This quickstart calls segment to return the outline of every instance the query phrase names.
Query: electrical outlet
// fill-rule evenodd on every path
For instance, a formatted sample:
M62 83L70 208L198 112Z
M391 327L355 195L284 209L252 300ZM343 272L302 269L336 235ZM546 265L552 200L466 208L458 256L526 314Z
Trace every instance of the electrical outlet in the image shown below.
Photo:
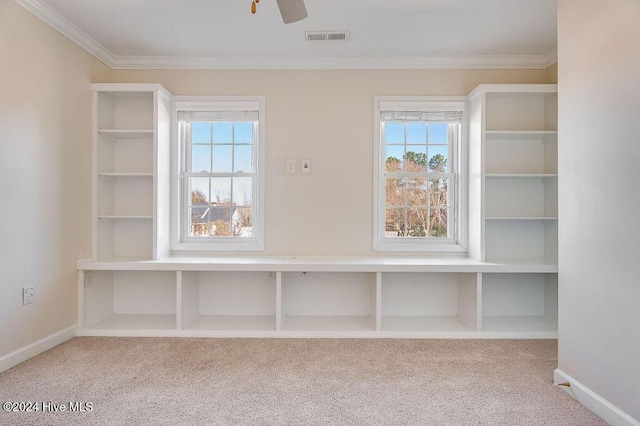
M34 287L24 287L23 290L23 305L31 304L35 302L35 292Z
M84 287L91 287L92 283L92 271L86 271L84 274Z

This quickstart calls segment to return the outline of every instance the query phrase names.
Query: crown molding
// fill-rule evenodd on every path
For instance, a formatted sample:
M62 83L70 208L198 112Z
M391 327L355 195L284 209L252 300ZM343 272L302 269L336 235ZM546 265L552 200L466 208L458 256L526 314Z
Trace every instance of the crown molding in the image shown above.
M116 56L112 68L117 69L221 69L225 70L240 69L388 69L544 69L548 66L546 55L477 55L470 56L399 57L231 57L227 58L211 57L146 56Z
M308 69L312 70L329 69L499 69L544 69L558 60L556 49L544 55L484 55L405 57L230 57L226 58L214 57L168 56L119 56L114 54L54 9L40 0L14 0L19 4L113 69L211 69L228 70L241 69L245 70L258 69Z
M36 0L14 0L19 4L82 48L101 61L112 68L116 57L107 49L54 9L42 1Z

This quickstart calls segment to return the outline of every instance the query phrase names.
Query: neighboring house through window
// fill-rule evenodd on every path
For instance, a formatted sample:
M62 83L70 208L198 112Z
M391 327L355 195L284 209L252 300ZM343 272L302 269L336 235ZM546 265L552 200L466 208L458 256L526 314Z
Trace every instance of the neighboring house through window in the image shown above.
M392 97L375 97L375 200L374 249L382 251L464 251L461 212L461 197L465 188L460 175L461 163L464 100L460 98Z
M173 250L203 251L230 250L260 250L264 249L263 228L263 191L264 99L260 97L180 97L175 100L175 118L177 131L174 164L176 175L174 182L174 215Z

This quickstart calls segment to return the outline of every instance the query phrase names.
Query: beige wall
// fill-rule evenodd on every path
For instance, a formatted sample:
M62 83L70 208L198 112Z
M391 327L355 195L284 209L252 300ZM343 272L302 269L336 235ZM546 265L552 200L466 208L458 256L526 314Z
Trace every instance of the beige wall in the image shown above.
M558 11L559 83L559 172L559 214L561 218L559 235L559 368L603 398L640 421L640 265L638 261L640 194L640 146L638 132L640 81L640 26L636 25L640 12L640 3L636 0L560 0Z
M3 60L0 72L0 242L0 358L4 355L75 324L77 320L76 260L90 255L90 221L91 95L89 85L90 81L111 81L111 70L53 29L11 0L0 0L0 56ZM22 307L22 286L36 286L36 303Z
M373 95L466 95L480 83L545 83L547 77L546 70L400 70L318 71L236 71L125 70L114 72L114 82L149 82L160 83L173 93L183 95L211 94L224 95L266 95L267 178L266 183L266 220L265 255L372 255L373 129ZM310 159L312 171L309 175L285 175L286 158Z

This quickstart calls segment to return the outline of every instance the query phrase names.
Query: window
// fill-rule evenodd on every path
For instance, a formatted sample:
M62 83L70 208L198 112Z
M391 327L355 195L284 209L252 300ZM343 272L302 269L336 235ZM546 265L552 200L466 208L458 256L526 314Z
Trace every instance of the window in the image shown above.
M264 126L264 100L260 98L243 98L180 98L175 103L175 119L177 123L177 165L177 177L174 188L178 194L173 201L180 206L173 210L178 219L174 221L174 250L263 250L263 218L262 198L263 194L262 153Z
M376 125L375 134L376 141L375 168L376 173L374 197L375 201L374 249L384 251L463 251L461 219L461 194L464 188L460 173L461 168L462 120L465 102L459 98L448 99L376 97L375 102Z

